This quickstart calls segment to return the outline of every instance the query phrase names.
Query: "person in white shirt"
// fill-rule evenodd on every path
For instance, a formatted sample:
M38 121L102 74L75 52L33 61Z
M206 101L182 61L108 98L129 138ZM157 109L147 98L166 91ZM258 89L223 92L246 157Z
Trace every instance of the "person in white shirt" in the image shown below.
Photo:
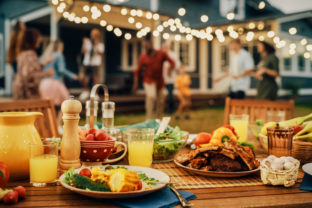
M236 99L241 99L245 98L246 92L249 89L250 85L250 74L253 72L254 68L254 62L249 52L242 48L241 43L239 39L232 39L229 44L229 48L232 53L230 57L229 70L224 74L221 77L214 79L214 83L218 82L227 77L230 77L230 88L229 97Z
M84 70L82 76L82 82L84 90L84 91L80 96L82 100L86 99L89 95L88 84L90 80L91 77L92 79L92 84L98 84L99 82L99 68L102 63L103 56L105 48L103 43L101 42L100 41L100 31L97 29L92 29L90 35L90 39L88 38L83 38L82 52L84 55L83 62Z
M178 68L179 70L180 66L180 61L175 52L171 50L171 48L170 43L166 42L162 44L162 48L175 63L175 67L174 70L171 70L170 68L170 64L168 61L164 62L163 67L163 74L164 80L168 93L168 111L169 113L173 113L174 111L174 97L173 93L174 89L174 84L176 80L176 73Z

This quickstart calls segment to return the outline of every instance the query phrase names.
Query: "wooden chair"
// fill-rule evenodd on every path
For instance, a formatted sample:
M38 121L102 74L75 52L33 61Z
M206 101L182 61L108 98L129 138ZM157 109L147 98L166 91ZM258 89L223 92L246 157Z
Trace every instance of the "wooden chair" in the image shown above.
M56 114L54 106L54 103L50 100L32 99L34 100L20 100L8 102L1 102L0 105L0 112L9 112L13 111L24 112L41 112L44 114L43 117L36 119L35 125L39 133L42 138L59 137L59 134L57 129Z
M268 112L275 112L280 111L285 112L285 119L288 119L293 118L294 114L294 102L293 100L285 101L281 101L259 100L252 100L232 99L228 97L226 99L224 118L224 122L225 124L229 124L229 115L232 114L248 114L249 116L249 121L252 122L257 121L255 120L260 119L267 123L267 118Z

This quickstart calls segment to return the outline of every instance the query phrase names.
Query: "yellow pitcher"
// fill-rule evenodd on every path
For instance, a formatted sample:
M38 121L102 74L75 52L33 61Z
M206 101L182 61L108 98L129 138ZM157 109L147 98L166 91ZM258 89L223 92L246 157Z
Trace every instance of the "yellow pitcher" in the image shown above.
M40 116L43 116L43 114L39 112L5 112L0 114L0 161L4 162L8 167L10 171L11 179L15 180L20 179L25 179L29 177L29 155L30 157L29 148L29 144L42 144L39 134L36 129L34 125L35 119Z

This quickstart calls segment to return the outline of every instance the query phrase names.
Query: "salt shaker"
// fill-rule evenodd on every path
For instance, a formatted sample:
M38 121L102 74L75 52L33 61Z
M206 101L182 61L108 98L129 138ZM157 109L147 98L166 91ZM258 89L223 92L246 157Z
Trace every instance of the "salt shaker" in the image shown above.
M63 128L64 132L61 144L61 153L60 168L62 173L72 167L78 168L81 167L80 158L80 141L78 135L78 124L80 117L79 115L82 109L82 106L80 102L72 97L71 98L63 102L61 108L63 115L63 121L64 123Z

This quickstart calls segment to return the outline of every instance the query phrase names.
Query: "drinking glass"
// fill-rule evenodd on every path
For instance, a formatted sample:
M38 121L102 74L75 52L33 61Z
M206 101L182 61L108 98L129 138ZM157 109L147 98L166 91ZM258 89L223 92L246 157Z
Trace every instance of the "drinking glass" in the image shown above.
M33 186L38 187L42 187L47 185L47 183L51 183L55 182L57 178L58 156L58 145L57 143L53 143L43 142L43 144L30 144L30 161L29 165L30 173L30 182Z
M153 149L153 147L154 129L148 128L132 128L126 130L125 134L127 138L128 142L128 154L129 164L135 166L139 166L150 167L152 163Z
M247 140L248 132L248 125L249 115L245 114L237 115L230 114L230 125L234 127L236 132L238 136L238 140L239 142L243 142Z
M269 155L274 155L278 157L285 156L291 156L292 152L292 146L293 134L294 130L295 129L286 127L287 128L282 128L278 126L276 127L267 128L268 144L268 151Z

